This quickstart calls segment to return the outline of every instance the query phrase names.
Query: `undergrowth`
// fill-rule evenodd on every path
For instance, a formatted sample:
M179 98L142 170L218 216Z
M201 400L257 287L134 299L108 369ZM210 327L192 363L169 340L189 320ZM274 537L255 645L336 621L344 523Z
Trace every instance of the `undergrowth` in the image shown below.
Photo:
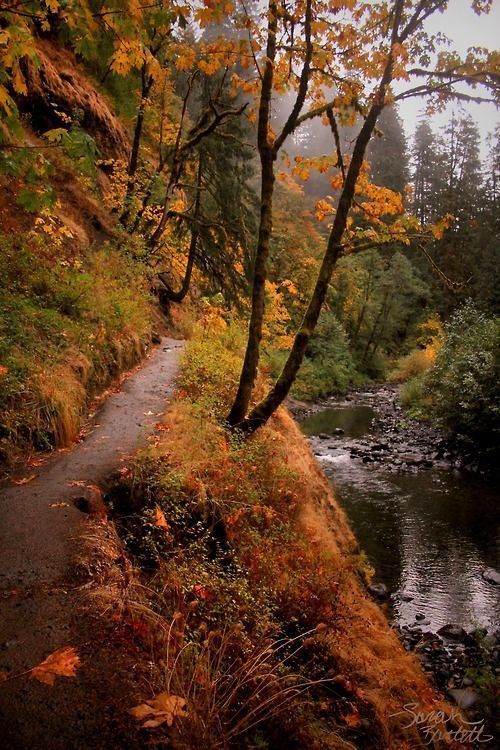
M0 273L2 280L0 293L0 463L9 464L19 452L32 448L43 450L67 444L77 433L81 416L91 396L111 381L111 377L138 361L151 326L151 312L148 289L142 276L127 258L109 245L95 251L75 253L73 249L55 251L50 239L44 240L30 233L16 237L0 236Z
M319 522L315 509L328 499L328 487L292 420L283 410L247 442L225 430L222 422L233 396L241 359L241 331L233 325L217 335L197 332L183 355L179 399L157 428L157 435L131 466L124 466L110 496L117 527L139 577L136 595L128 598L126 616L153 655L156 672L150 689L179 697L186 703L187 719L180 718L168 732L172 748L287 748L400 748L403 734L397 719L389 718L390 709L401 704L400 691L413 698L418 675L400 648L376 607L366 602L368 630L352 644L353 633L360 628L362 562L339 510L333 515L337 529L330 537L326 520ZM365 672L377 671L377 686L385 695L378 696ZM420 699L427 702L432 691L422 678ZM384 648L392 657L391 671L384 667ZM418 738L412 730L406 733L419 746ZM379 639L374 647L373 627Z

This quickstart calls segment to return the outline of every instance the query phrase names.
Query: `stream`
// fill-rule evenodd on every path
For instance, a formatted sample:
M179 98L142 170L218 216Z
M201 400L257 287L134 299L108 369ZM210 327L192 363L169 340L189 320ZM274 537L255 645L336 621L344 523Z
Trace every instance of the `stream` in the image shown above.
M487 634L493 649L491 656L494 672L499 676L498 657L500 637L500 491L493 481L457 466L448 452L443 437L429 426L407 418L398 402L396 386L382 386L352 393L342 401L328 400L299 416L302 431L307 435L313 451L333 486L338 500L347 513L352 528L375 573L372 595L384 603L391 624L399 631L406 648L418 650L425 642L432 653L425 664L443 688L461 687L467 667L478 662L464 654L468 649L477 652L477 642L470 634L478 629ZM455 626L455 635L445 634L448 625Z

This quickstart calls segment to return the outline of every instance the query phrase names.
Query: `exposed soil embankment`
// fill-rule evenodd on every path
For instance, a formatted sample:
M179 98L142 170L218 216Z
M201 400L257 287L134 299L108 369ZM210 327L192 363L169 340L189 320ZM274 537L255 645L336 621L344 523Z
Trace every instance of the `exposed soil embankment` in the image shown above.
M126 129L114 113L106 98L82 72L81 67L77 65L73 53L45 39L38 39L37 44L38 66L26 60L24 65L28 94L19 98L22 110L30 113L32 125L36 131L41 133L57 127L66 127L68 121L77 116L85 130L91 134L108 158L128 159L129 139Z

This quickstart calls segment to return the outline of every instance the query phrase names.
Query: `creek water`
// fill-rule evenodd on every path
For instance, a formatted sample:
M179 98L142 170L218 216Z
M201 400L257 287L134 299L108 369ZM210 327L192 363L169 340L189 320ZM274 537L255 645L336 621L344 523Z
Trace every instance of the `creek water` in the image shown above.
M393 624L406 625L415 623L415 615L424 615L422 630L436 631L445 624L454 623L468 630L479 627L495 630L500 627L500 587L487 582L481 575L486 568L500 569L500 493L498 487L482 477L445 468L413 468L411 473L393 471L389 454L386 463L373 465L352 454L351 449L360 439L382 441L384 434L371 429L376 412L371 405L334 404L301 419L301 428L311 439L312 448L335 489L337 499L346 511L355 534L376 572L376 580L384 582L392 595Z

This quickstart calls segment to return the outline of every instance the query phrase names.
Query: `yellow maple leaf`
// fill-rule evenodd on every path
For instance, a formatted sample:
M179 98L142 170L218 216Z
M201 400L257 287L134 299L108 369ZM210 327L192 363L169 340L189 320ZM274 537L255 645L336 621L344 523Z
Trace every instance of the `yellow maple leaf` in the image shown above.
M70 678L75 676L75 671L80 665L80 659L75 649L70 646L59 648L38 665L31 669L31 676L41 682L48 685L53 686L56 676L66 677Z
M156 728L166 723L170 728L176 718L184 718L188 716L185 706L186 702L184 698L170 694L166 692L163 692L154 698L146 702L129 709L129 713L134 716L137 720L143 722L142 726L146 728Z

